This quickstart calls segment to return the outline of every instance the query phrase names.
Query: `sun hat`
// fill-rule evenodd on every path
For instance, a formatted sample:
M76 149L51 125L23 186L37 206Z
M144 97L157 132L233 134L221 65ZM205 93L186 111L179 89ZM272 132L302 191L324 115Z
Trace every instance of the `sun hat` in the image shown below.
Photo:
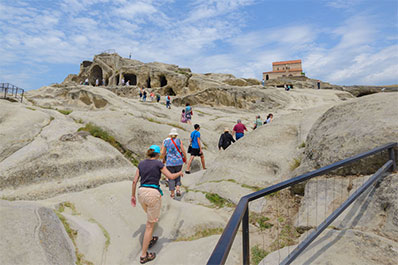
M179 135L176 128L172 128L169 134L169 135L174 136L172 135L178 136Z
M224 131L225 132L229 132L229 128L225 128Z
M155 145L152 145L148 148L154 150L154 153L160 153L161 150L159 146Z

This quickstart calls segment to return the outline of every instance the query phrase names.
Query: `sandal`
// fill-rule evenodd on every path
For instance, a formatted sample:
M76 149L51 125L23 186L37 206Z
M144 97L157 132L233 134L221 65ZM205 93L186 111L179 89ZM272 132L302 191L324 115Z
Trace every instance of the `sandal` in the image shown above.
M185 171L186 174L190 174L192 172L188 171Z
M175 197L175 195L171 194L170 195L170 196L173 200Z
M154 253L150 253L146 252L146 256L144 257L140 257L140 263L143 264L150 261L154 260L156 258L156 254Z
M179 191L176 192L177 197L180 197L181 196L181 192Z
M149 248L153 247L156 243L158 241L159 237L155 236L153 236L152 239L149 244L148 248Z

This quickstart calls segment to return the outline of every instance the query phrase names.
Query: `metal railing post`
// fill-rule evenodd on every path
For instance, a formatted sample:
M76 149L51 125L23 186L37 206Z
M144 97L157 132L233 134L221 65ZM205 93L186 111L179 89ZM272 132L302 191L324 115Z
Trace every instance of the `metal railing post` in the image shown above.
M397 171L397 167L395 155L395 151L394 149L396 148L391 147L393 148L389 148L388 150L389 154L389 160L392 160L393 166L392 164L391 170L392 172L396 172Z
M7 94L8 90L7 92L8 88L5 87L4 90L5 91L4 94L4 98L7 99Z
M24 92L24 90L22 90L21 99L21 104L23 102Z
M242 221L242 237L243 257L243 264L246 265L250 265L250 254L249 235L249 207L247 207L244 215Z

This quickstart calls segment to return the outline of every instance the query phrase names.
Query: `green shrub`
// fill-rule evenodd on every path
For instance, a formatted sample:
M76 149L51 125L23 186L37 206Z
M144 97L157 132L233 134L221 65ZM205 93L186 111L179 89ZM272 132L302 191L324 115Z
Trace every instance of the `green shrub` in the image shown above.
M196 231L196 232L194 235L186 237L181 237L176 240L177 241L191 241L196 240L201 238L206 237L213 235L220 234L223 232L223 228L207 228L205 229Z
M62 114L67 115L68 115L73 112L71 111L73 110L62 110L58 109L56 110Z
M256 245L251 248L251 263L256 265L260 263L269 253L263 249L261 248L257 245Z
M263 217L258 218L257 222L260 228L260 230L262 230L269 229L273 227L273 224L268 222L270 219L267 217L261 216Z
M299 148L304 148L306 145L305 141L304 143L303 141L299 146Z
M291 164L290 165L290 170L292 171L299 167L301 164L301 158L294 158Z
M227 200L221 197L217 194L213 193L206 193L205 197L212 203L217 207L221 208L222 207L226 206L231 207L233 206L233 204Z
M87 123L84 127L79 128L78 131L85 131L89 132L92 136L99 138L109 143L110 144L125 156L131 163L137 167L139 163L139 162L135 157L133 153L129 150L124 149L124 147L112 136L107 132L101 128L91 123Z

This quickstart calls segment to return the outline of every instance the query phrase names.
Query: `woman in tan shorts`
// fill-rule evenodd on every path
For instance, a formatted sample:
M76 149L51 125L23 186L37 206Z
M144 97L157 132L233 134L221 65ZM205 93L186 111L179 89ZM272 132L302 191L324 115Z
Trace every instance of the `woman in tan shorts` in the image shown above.
M162 173L169 179L175 179L183 175L183 171L173 174L166 168L162 162L158 160L160 156L160 146L152 145L147 152L147 159L140 162L132 185L132 192L131 203L134 208L136 205L136 188L139 178L141 178L140 182L141 184L138 191L138 199L144 210L147 214L147 220L140 259L140 263L143 264L156 258L156 254L147 252L148 248L152 247L157 241L159 237L152 236L155 222L157 222L160 214L161 204L161 197L163 193L159 185L160 178Z

